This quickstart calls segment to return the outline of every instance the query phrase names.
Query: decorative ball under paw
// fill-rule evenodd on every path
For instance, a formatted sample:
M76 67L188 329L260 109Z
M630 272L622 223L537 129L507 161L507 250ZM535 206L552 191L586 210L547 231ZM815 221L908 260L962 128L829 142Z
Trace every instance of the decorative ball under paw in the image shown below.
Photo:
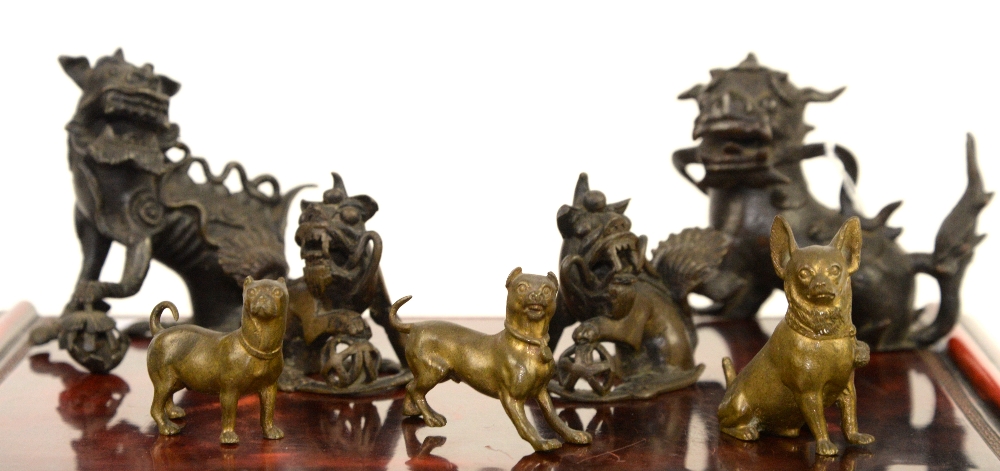
M71 357L91 372L101 374L109 372L121 362L129 346L129 339L118 331L114 320L107 316L105 312L94 310L85 310L71 313L60 318L59 347L68 351Z
M613 355L599 342L592 343L578 343L568 349L561 354L557 364L557 371L559 384L568 391L573 391L577 382L582 379L588 383L594 392L600 395L606 395L621 380L621 367L617 358Z
M363 380L368 383L377 379L382 357L379 352L367 339L346 337L331 337L321 351L321 374L327 379L328 383L343 388L351 386L364 376Z

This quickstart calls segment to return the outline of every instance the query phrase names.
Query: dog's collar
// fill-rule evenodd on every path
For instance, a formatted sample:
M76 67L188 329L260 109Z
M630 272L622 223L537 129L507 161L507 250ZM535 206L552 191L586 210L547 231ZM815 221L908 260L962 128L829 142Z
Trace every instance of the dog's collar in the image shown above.
M269 360L274 358L281 353L282 345L280 344L272 351L265 352L251 345L246 339L241 330L239 337L240 342L243 347L250 355L262 360Z
M786 316L786 324L794 331L801 335L815 340L836 339L856 336L856 328L852 323L847 330L840 333L820 334L813 331L806 327L799 321L792 316Z
M507 319L504 324L506 330L510 335L519 340L528 344L541 347L548 345L549 337L547 334L540 338L529 337L515 330Z

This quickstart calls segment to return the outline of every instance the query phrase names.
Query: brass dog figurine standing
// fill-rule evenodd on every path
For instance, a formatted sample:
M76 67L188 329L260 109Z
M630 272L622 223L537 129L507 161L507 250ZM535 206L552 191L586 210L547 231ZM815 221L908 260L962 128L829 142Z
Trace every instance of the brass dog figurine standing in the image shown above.
M183 388L205 393L219 392L222 412L222 432L219 440L225 444L238 444L238 437L234 430L238 400L241 395L254 391L259 394L261 407L260 422L266 439L280 439L284 434L273 422L277 386L276 382L283 369L282 344L285 329L288 295L284 279L255 281L248 275L243 284L243 309L240 329L226 334L191 325L185 325L163 328L159 320L162 311L169 308L175 320L179 319L176 307L168 301L160 302L150 314L150 327L153 337L148 349L147 364L149 374L154 386L154 396L150 412L162 435L174 435L180 431L180 426L169 419L182 418L185 412L173 402L173 394Z
M446 424L446 418L429 407L425 395L431 388L448 379L465 382L481 393L500 399L505 411L515 426L520 436L539 451L552 450L563 445L558 439L543 439L525 415L524 404L529 397L536 400L550 426L567 441L574 444L589 444L593 438L589 433L572 429L556 414L546 388L554 373L555 363L547 343L549 323L555 311L555 297L558 290L558 280L552 272L545 276L526 274L518 267L511 272L506 282L508 292L506 308L505 330L493 335L487 335L449 322L429 321L411 324L402 323L397 316L397 310L412 297L407 296L395 301L390 310L390 322L395 329L406 335L405 356L415 378L407 384L403 414L409 416L422 415L427 425L437 428Z
M856 330L851 321L852 296L850 277L860 266L861 232L858 217L847 220L829 245L798 248L790 227L781 216L777 216L771 228L771 257L777 274L783 279L789 306L786 315L762 349L737 376L730 358L722 359L728 389L717 412L722 432L742 440L757 440L760 430L787 437L798 437L803 424L807 424L817 440L816 453L822 455L836 455L839 451L829 438L824 412L826 406L836 401L841 410L843 434L850 444L871 444L875 437L858 431L854 369L869 363L869 346L855 338Z

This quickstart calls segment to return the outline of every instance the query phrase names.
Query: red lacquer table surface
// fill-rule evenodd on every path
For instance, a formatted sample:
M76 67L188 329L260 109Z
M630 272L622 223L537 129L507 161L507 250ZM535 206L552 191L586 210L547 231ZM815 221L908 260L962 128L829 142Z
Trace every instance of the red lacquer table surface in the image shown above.
M700 321L697 358L708 366L697 385L650 400L604 406L558 403L561 413L573 426L591 431L595 438L591 447L565 446L556 452L534 453L526 442L521 441L499 403L457 383L443 383L428 395L429 402L450 420L445 428L426 428L420 420L402 418L400 392L373 399L349 400L310 394L279 394L275 421L285 432L284 440L263 440L258 425L258 402L253 395L240 400L237 429L241 442L238 446L220 446L220 411L216 397L183 391L174 397L188 413L180 436L160 437L148 413L153 390L146 374L144 346L135 342L121 365L108 375L88 375L54 344L29 349L24 342L30 307L23 304L0 316L0 339L15 338L0 354L0 469L82 470L259 469L275 470L336 469L445 470L450 469L553 469L868 470L921 470L1000 469L996 406L979 399L943 347L940 351L873 354L870 364L856 373L860 430L874 435L878 442L868 447L847 446L839 430L839 410L828 409L832 437L842 453L835 458L816 458L812 435L805 430L799 439L766 437L750 444L719 435L715 410L724 392L720 358L730 354L741 369L765 341L774 323ZM951 350L965 348L970 359L986 358L960 327ZM458 322L488 333L502 329L501 319L465 319ZM997 370L987 362L978 386L988 390ZM552 435L535 409L531 417L543 433ZM391 352L384 339L378 339L383 352Z

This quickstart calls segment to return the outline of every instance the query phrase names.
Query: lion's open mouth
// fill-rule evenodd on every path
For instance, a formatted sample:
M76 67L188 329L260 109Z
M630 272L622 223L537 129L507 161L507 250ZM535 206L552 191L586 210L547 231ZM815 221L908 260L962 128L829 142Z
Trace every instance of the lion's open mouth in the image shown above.
M632 234L627 232L603 241L594 253L589 264L591 270L600 280L605 281L616 274L625 273L638 273L641 263L639 259L640 255L637 246L637 238Z
M166 96L158 93L139 89L131 90L124 90L117 88L112 88L105 91L101 97L102 112L109 117L116 117L136 121L140 121L163 126L169 126L169 101Z
M301 247L300 255L309 266L328 265L331 270L331 275L345 279L351 279L355 277L364 254L363 240L349 240L348 236L338 231L332 230L322 225L316 226L303 224L297 232L296 237Z

